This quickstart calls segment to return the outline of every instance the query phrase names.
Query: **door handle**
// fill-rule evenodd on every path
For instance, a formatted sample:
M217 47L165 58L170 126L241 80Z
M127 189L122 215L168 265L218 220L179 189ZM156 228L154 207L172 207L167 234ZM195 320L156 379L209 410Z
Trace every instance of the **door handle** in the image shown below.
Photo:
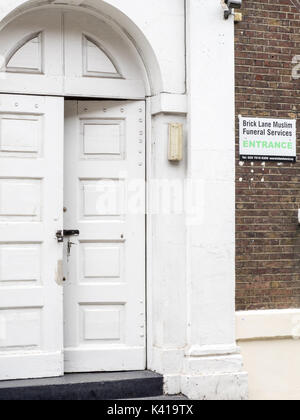
M59 230L61 231L57 231L56 234L57 242L59 243L63 243L64 241L63 231Z
M80 235L80 231L78 230L65 230L63 231L63 235L64 237L73 236L78 236Z
M80 232L79 230L60 230L56 232L56 236L58 243L63 243L64 241L64 237L77 236L79 236Z

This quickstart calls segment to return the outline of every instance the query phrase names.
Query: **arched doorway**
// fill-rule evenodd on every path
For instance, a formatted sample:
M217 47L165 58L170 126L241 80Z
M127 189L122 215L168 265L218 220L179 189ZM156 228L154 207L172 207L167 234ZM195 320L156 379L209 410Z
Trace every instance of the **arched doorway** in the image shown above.
M78 11L75 7L59 7L54 5L50 7L38 7L28 12L24 12L8 23L0 32L0 55L3 61L1 75L5 83L0 83L0 90L5 93L48 94L53 95L134 99L143 99L150 92L150 88L145 68L141 58L131 41L127 38L121 30L118 31L95 13Z
M92 13L81 13L74 8L53 6L37 8L23 13L8 23L0 32L0 53L3 57L0 103L0 189L1 193L0 220L1 288L0 309L0 379L26 378L62 375L64 371L74 372L146 369L145 230L145 199L142 193L138 215L131 215L126 204L128 184L145 180L146 95L151 90L143 62L133 45L124 35Z

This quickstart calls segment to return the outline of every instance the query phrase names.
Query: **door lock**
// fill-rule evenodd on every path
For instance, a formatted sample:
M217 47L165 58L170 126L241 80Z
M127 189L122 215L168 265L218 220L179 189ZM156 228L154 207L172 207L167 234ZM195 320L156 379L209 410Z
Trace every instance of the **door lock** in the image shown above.
M79 236L80 232L79 230L64 230L63 232L63 236L67 237L70 236Z
M59 230L61 231L57 231L56 234L57 242L59 243L63 243L64 241L63 231Z
M74 243L69 240L67 244L67 256L70 257L71 253L71 249L73 245L76 245L76 243Z
M56 236L58 244L59 243L63 243L64 241L64 237L77 236L79 236L80 232L79 230L60 230L56 232Z

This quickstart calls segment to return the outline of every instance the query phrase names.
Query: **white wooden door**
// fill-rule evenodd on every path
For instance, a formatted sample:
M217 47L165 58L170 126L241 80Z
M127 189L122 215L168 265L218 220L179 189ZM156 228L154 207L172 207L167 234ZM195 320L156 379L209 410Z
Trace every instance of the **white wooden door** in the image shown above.
M145 198L144 191L145 169L145 104L141 101L94 101L86 102L67 101L65 108L65 209L64 228L70 230L79 229L81 235L69 237L73 243L69 257L66 249L65 258L65 349L65 371L70 372L144 370L146 365L145 336Z
M64 103L63 98L40 97L2 94L0 98L0 380L54 376L63 374L63 314L62 299L63 293L61 273L63 248L58 243L55 236L57 230L62 228L63 189L63 109Z

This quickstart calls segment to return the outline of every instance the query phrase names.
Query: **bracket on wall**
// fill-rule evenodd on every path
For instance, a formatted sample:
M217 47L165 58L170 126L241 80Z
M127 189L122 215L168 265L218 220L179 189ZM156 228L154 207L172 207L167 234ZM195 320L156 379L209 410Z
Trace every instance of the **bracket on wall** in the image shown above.
M242 0L221 0L222 5L225 10L224 11L224 17L227 21L231 15L235 16L235 9L240 9L242 6Z

